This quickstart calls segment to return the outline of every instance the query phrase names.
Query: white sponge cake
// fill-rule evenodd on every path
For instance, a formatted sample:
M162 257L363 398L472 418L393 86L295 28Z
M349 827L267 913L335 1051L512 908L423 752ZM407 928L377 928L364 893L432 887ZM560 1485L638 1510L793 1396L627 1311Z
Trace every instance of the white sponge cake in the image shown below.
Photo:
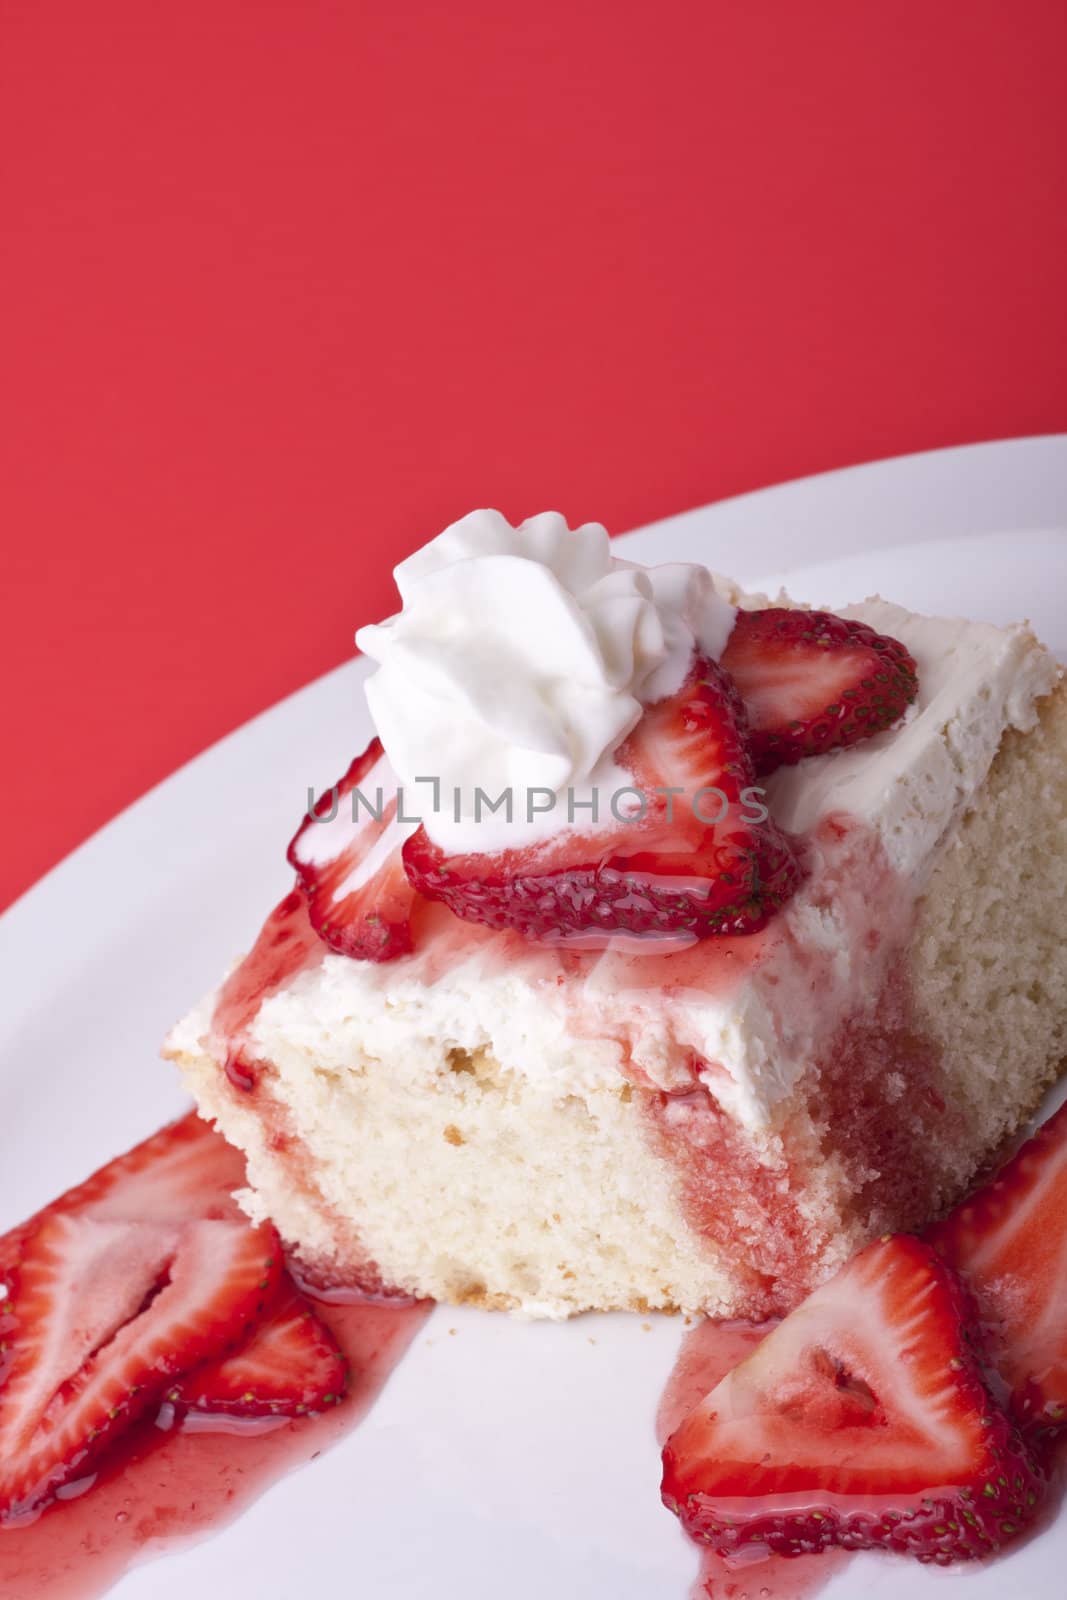
M248 1211L271 1218L308 1270L335 1281L552 1317L593 1309L673 1309L758 1317L786 1308L870 1236L917 1227L950 1204L1030 1115L1067 1054L1067 962L1060 933L1067 890L1067 702L1055 662L1026 629L928 619L873 600L843 614L902 642L918 666L919 696L899 727L783 768L766 780L767 807L802 854L804 881L761 930L648 952L632 942L592 951L461 920L441 903L418 902L411 916L410 948L385 961L334 953L309 924L306 896L295 890L227 982L174 1029L166 1045L202 1110L248 1158Z

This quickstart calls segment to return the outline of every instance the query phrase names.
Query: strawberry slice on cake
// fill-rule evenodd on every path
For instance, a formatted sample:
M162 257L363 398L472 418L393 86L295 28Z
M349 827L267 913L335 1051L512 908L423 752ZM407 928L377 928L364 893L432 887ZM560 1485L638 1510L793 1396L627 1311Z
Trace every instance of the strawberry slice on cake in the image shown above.
M411 949L410 916L415 893L404 872L400 849L404 837L397 824L399 800L395 776L378 739L374 739L363 753L353 761L339 783L322 795L289 844L288 858L305 893L312 925L329 948L348 957L378 961L394 959Z
M917 696L919 684L915 661L902 643L856 620L795 608L771 607L739 612L720 664L732 677L744 701L749 721L749 742L757 772L764 775L786 765L867 739L897 723Z
M376 739L303 823L288 851L306 895L311 922L331 950L362 959L391 960L411 949L410 918L414 894L442 902L459 918L548 940L582 935L743 935L759 931L792 894L801 875L795 849L760 804L755 778L787 764L871 737L900 719L918 691L915 663L902 645L864 625L825 613L772 608L738 613L720 665L696 653L680 689L651 704L614 755L634 783L626 810L606 795L592 828L560 828L551 838L522 848L456 854L437 845L424 825L403 843L393 771ZM365 817L352 802L356 791L367 804Z
M563 830L545 842L514 851L453 856L435 845L424 826L404 844L403 860L412 884L425 897L442 901L458 917L545 940L578 934L687 935L694 938L755 933L769 920L795 889L801 873L793 848L760 804L747 742L745 715L732 683L714 663L697 656L680 689L649 707L615 758L634 781L629 801L636 814L628 821L621 804L598 831Z
M664 1448L663 1498L691 1534L722 1554L798 1556L838 1545L851 1549L884 1548L941 1564L991 1555L1033 1521L1046 1488L1041 1471L984 1382L973 1310L959 1281L928 1246L911 1236L893 1236L870 1245L767 1335L754 1352L717 1385L674 1432Z

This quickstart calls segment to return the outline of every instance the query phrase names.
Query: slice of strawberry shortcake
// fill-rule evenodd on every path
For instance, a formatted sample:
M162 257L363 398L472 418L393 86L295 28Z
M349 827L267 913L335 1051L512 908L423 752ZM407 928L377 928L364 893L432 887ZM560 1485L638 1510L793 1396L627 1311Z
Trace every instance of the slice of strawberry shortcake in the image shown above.
M1026 628L923 617L873 599L835 615L747 597L698 566L639 567L614 557L604 529L545 514L513 529L495 512L474 512L396 569L402 610L357 638L378 664L366 687L377 738L304 818L289 849L297 880L243 961L167 1040L200 1108L248 1158L247 1210L274 1223L310 1273L360 1285L557 1317L590 1308L677 1308L756 1317L786 1309L876 1234L922 1224L952 1204L1037 1104L1067 1049L1067 961L1059 932L1067 885L1067 702L1056 663Z

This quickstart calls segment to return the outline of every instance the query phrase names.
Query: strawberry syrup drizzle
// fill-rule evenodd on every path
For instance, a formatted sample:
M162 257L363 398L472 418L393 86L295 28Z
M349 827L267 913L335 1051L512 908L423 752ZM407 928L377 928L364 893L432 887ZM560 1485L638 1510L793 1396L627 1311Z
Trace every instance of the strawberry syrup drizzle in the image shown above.
M0 1594L13 1600L88 1600L107 1591L131 1566L224 1527L278 1479L322 1454L362 1421L431 1309L430 1304L396 1300L389 1303L318 1303L317 1312L332 1329L351 1365L348 1394L334 1409L319 1416L284 1422L222 1422L225 1431L210 1431L207 1421L194 1429L161 1429L151 1420L140 1423L116 1447L80 1496L58 1501L29 1526L0 1528Z
M653 1149L679 1173L682 1200L691 1229L700 1236L730 1250L732 1272L747 1311L766 1317L801 1298L811 1281L818 1242L798 1208L802 1190L791 1162L783 1156L773 1164L756 1150L745 1131L728 1115L699 1080L690 1091L673 1094L653 1092L640 1095L639 1106Z
M874 1004L861 1013L846 1017L808 1066L804 1081L812 1129L807 1150L785 1147L775 1159L756 1148L743 1127L714 1099L716 1064L693 1059L691 1085L669 1094L645 1087L638 1101L654 1150L675 1167L691 1228L704 1239L731 1242L732 1269L745 1294L745 1309L759 1317L790 1309L811 1288L826 1239L804 1210L809 1163L837 1162L845 1225L854 1218L865 1237L922 1226L957 1195L943 1192L940 1151L967 1137L960 1111L949 1103L938 1047L915 1025L910 985L896 955L885 972Z
M680 1039L688 1026L684 992L701 990L701 961L716 995L743 976L754 983L798 1069L794 1093L807 1102L792 1121L792 1137L777 1151L757 1144L715 1098L723 1066L692 1056L689 1082L660 1093L629 1062L623 1069L642 1093L639 1103L654 1150L678 1172L681 1198L694 1233L727 1244L747 1314L762 1317L790 1308L810 1289L827 1246L838 1247L806 1203L812 1173L826 1168L844 1229L854 1228L857 1243L873 1234L919 1226L957 1196L943 1192L941 1151L969 1136L946 1083L939 1049L917 1022L909 975L909 953L914 924L914 892L891 867L878 834L853 818L836 813L823 821L808 841L811 876L803 892L811 912L837 924L842 939L811 943L804 918L795 924L788 908L762 933L747 940L705 940L691 951L660 961L659 1000ZM838 971L841 942L852 952L846 984Z
M287 1187L303 1196L309 1207L322 1217L334 1241L335 1253L329 1260L319 1260L290 1243L286 1258L290 1273L301 1290L316 1299L336 1305L373 1302L387 1304L411 1300L405 1291L392 1288L366 1249L351 1218L341 1216L325 1198L305 1142L295 1128L289 1105L275 1091L276 1070L268 1063L256 1063L256 1070L247 1082L236 1074L232 1052L226 1059L225 1076L233 1093L244 1103L252 1103L265 1132L266 1143L275 1162L283 1168Z
M891 965L873 1009L866 1015L845 1019L819 1064L819 1105L829 1150L845 1166L851 1182L856 1210L865 1219L869 1233L920 1227L958 1196L941 1189L941 1151L972 1139L960 1109L951 1102L951 1091L944 1079L939 1048L916 1024L910 983L901 963Z
M310 924L304 894L294 888L268 916L251 951L241 961L222 986L212 1020L212 1032L227 1043L226 1074L233 1086L246 1092L254 1088L259 1064L246 1053L245 1037L263 1001L300 972L320 963L327 951Z
M815 1556L775 1557L728 1561L707 1548L697 1547L700 1560L699 1571L690 1593L690 1600L805 1600L819 1592L837 1571L849 1561L849 1552L834 1549ZM694 1407L732 1368L747 1357L776 1324L773 1320L758 1324L744 1321L701 1321L685 1337L661 1400L656 1419L657 1442L661 1445Z

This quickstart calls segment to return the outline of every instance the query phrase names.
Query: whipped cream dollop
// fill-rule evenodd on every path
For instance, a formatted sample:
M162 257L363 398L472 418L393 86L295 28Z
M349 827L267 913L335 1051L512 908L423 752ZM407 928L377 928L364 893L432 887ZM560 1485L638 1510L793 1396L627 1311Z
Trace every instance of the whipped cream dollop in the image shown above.
M547 511L513 528L497 510L479 510L459 520L394 570L403 610L386 621L359 629L356 645L379 664L366 686L368 704L387 756L405 792L405 811L419 810L433 840L451 851L485 851L521 845L571 826L590 826L589 800L596 791L606 811L610 798L633 781L611 759L646 706L673 692L684 680L694 649L718 661L733 625L736 610L718 593L707 569L686 563L647 568L613 557L605 527L590 522L571 530L560 514ZM489 813L476 791L494 797L512 795L511 813ZM539 792L534 815L527 800Z

